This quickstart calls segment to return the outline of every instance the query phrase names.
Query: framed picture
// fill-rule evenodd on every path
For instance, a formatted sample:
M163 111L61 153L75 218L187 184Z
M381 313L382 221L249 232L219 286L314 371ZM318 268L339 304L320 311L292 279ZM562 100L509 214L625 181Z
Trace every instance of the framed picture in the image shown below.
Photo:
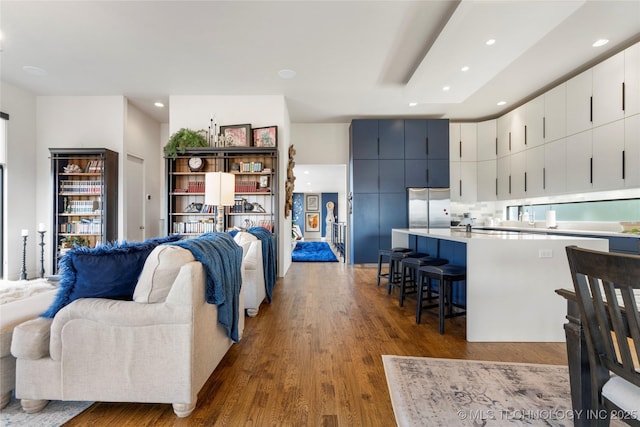
M220 138L226 147L251 147L251 124L241 124L239 125L220 126Z
M260 176L259 181L259 187L262 188L267 188L269 185L269 177L265 175L264 176Z
M313 232L314 231L320 231L320 214L318 213L308 213L308 212L304 214L306 219L305 224L305 231Z
M277 147L277 126L271 126L267 127L255 128L253 130L253 143L255 147Z
M305 210L308 211L319 211L319 196L317 195L306 195L305 202Z

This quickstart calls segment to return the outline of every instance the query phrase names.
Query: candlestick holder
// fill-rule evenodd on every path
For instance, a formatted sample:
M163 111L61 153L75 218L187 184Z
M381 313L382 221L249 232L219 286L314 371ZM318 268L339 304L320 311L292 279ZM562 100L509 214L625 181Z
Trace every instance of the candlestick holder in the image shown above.
M41 265L40 274L40 278L44 278L45 271L44 264L44 247L45 245L44 240L46 231L37 231L40 235L40 244L39 242L40 250L40 259Z
M22 262L22 268L20 278L20 280L27 280L26 267L26 249L27 237L29 236L22 236L23 240Z

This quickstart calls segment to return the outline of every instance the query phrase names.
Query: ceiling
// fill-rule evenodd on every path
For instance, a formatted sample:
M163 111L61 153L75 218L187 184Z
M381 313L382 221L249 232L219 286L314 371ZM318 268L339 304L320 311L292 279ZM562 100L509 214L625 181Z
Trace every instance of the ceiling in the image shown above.
M292 123L345 123L356 117L444 117L454 120L475 120L495 117L634 42L640 40L640 0L610 1L553 1L535 0L481 1L107 1L0 1L1 44L0 79L38 95L122 95L160 122L169 122L169 95L285 95ZM282 68L296 71L293 79L282 79L277 74ZM40 67L47 75L35 75L25 72L23 66ZM595 40L605 37L611 41L600 49L591 46ZM153 101L164 101L164 109L153 107ZM497 41L490 47L484 43L490 37Z

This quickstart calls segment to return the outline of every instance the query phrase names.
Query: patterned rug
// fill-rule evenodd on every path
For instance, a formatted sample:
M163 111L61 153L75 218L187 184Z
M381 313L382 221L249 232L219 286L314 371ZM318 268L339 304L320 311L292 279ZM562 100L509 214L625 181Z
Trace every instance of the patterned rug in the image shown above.
M310 242L298 241L292 253L292 262L339 262L328 243L324 242Z
M382 355L383 362L393 408L398 426L502 426L506 425L527 426L573 426L568 370L566 366L507 363Z
M12 398L8 405L0 411L0 426L5 427L12 427L16 426L25 427L58 427L79 414L95 402L59 401L50 401L41 412L33 414L28 414L23 411L18 400Z

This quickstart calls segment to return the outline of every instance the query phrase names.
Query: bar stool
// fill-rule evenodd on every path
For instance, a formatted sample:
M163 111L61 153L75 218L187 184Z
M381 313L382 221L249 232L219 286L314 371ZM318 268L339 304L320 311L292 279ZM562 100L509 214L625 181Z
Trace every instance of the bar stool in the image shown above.
M390 269L390 257L392 253L397 252L411 252L412 250L408 248L404 248L396 247L397 248L385 249L380 249L378 252L377 278L377 286L379 286L381 277L388 278ZM382 263L384 258L387 258L386 262L389 263L389 268L386 273L382 273L381 270Z
M426 257L429 255L426 253L417 252L413 251L408 252L393 252L390 256L389 266L388 287L388 294L391 294L392 290L396 285L400 285L402 277L401 264L402 260L409 258L421 258Z
M418 286L417 273L418 269L423 266L440 266L448 263L448 260L441 258L428 257L416 258L409 257L401 260L401 272L402 276L401 280L399 302L399 306L403 306L404 299L407 294L415 293Z
M437 307L439 308L437 313L427 310L426 312L432 315L436 315L439 320L439 333L444 334L444 319L464 315L466 314L466 306L453 302L452 297L452 293L453 283L466 280L466 267L452 264L447 264L439 266L423 266L418 269L418 298L416 316L416 323L420 323L422 310ZM424 297L425 289L429 294L431 291L431 279L438 281L438 303L423 306L423 299L429 299ZM454 311L454 307L461 309ZM426 278L426 286L423 284ZM445 314L445 306L447 309Z

